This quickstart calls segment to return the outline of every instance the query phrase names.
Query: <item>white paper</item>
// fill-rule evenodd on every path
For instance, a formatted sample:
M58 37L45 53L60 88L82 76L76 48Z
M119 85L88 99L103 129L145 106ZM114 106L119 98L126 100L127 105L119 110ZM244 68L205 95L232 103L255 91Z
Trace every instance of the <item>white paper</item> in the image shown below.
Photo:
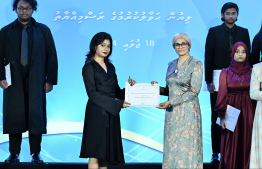
M227 108L225 116L225 120L227 125L227 129L233 132L234 132L235 127L240 113L240 110L233 107L229 105L227 105ZM216 123L221 126L220 123L220 119L218 116Z
M9 64L5 66L5 72L6 74L5 75L8 86L12 85L11 79L11 75L10 62Z
M135 85L131 86L130 85L127 81L125 87L125 101L129 102L131 105L129 106L142 106L140 107L149 106L153 106L155 107L159 105L160 103L160 91L159 84L150 85L152 84L150 83L136 83Z
M215 86L215 91L218 91L219 87L219 80L220 74L222 70L213 70L213 83ZM203 91L208 91L206 81L203 86Z

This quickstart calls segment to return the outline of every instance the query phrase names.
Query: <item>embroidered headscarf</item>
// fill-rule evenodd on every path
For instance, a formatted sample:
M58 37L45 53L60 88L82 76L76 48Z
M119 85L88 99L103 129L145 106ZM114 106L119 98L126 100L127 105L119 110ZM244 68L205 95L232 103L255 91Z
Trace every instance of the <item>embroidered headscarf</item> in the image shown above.
M243 74L247 72L247 71L251 69L249 66L248 60L249 56L249 52L246 46L243 42L238 42L234 44L232 48L231 55L232 59L231 63L229 67L229 69L237 74ZM245 61L241 62L238 62L234 60L234 56L236 51L239 46L243 46L245 50L246 54L246 58Z
M191 48L191 44L192 44L191 40L187 34L183 33L178 33L174 36L173 41L173 43L172 44L174 48L174 44L178 38L182 38L186 40L189 44L189 50Z

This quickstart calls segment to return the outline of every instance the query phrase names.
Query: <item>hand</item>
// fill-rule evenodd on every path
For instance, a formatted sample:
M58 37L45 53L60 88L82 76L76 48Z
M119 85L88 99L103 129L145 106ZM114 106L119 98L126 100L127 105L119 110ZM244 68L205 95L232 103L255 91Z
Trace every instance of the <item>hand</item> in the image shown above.
M151 81L151 85L157 84L159 83L155 81Z
M227 124L225 118L220 118L220 124L223 129L227 128Z
M128 81L131 86L132 86L137 83L136 82L136 81L132 79L131 79L130 75Z
M44 91L47 93L48 93L53 90L53 84L49 83L45 83L44 87Z
M213 93L215 90L215 85L212 83L208 83L210 84L207 84L208 91L211 93Z
M0 87L3 89L7 89L8 88L8 84L6 80L2 80L1 82L0 80Z
M158 84L159 83L155 81L151 81L151 85L154 86L154 84ZM159 90L160 92L161 88L159 85Z
M124 100L123 107L124 108L125 108L129 107L130 103L129 103L125 101Z
M170 101L166 101L166 102L159 104L160 105L156 108L163 109L167 109L170 104Z

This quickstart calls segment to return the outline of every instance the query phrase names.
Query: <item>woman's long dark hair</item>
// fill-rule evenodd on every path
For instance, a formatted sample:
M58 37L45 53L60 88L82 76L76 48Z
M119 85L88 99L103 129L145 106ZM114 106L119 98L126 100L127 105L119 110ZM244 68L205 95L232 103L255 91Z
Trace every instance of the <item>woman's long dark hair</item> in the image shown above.
M111 35L105 32L100 32L95 35L94 36L91 41L90 44L89 48L90 50L88 54L87 53L86 57L87 55L86 62L93 60L93 56L94 57L96 52L96 48L99 44L103 43L103 41L107 39L108 40L110 41L110 51L108 55L107 56L104 61L106 62L110 62L109 57L111 55L112 51L112 39Z
M261 24L261 28L259 32L261 35L262 33L262 26Z

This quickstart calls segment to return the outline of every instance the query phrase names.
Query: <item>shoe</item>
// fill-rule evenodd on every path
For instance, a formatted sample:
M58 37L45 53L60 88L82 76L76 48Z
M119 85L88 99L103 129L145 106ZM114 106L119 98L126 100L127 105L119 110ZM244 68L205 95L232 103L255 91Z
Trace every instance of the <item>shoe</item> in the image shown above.
M10 154L8 158L6 159L4 163L19 163L20 161L19 155L15 154Z
M212 156L211 162L209 163L214 164L219 164L220 161L219 160L218 154L220 153L213 153Z
M32 163L43 164L44 163L42 158L41 158L40 154L32 154L32 162L31 160Z

